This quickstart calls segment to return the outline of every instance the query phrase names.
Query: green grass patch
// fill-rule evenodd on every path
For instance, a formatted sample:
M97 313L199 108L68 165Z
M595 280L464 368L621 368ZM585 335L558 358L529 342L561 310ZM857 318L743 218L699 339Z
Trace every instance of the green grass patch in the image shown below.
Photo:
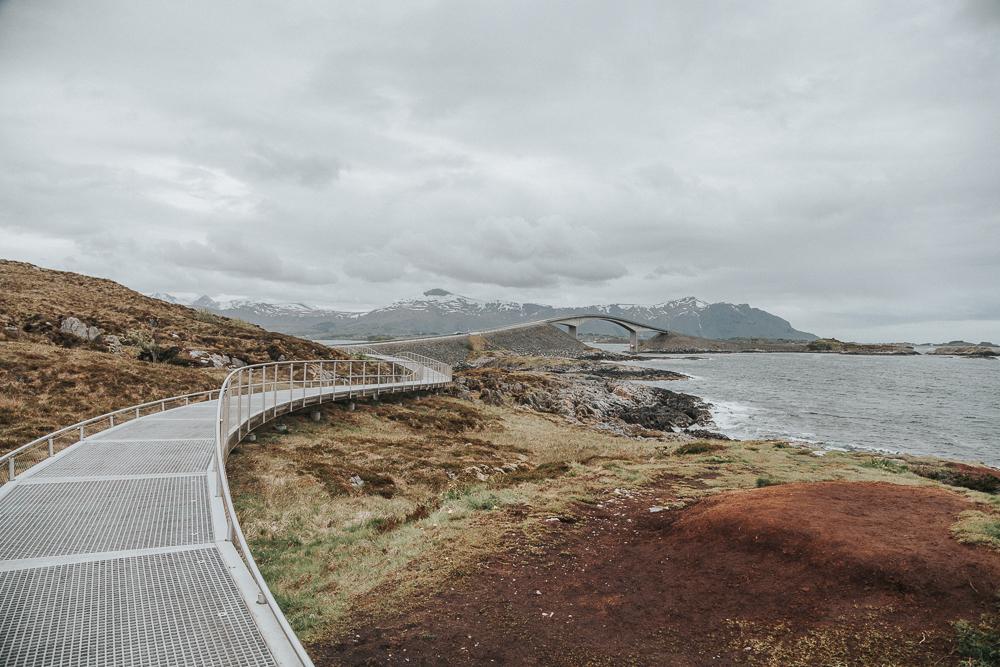
M761 488L771 486L779 485L784 482L767 477L758 477L755 484L757 488Z
M1000 617L993 615L983 615L977 623L966 621L959 621L954 624L957 637L957 646L960 656L965 659L961 664L973 667L990 667L1000 665Z

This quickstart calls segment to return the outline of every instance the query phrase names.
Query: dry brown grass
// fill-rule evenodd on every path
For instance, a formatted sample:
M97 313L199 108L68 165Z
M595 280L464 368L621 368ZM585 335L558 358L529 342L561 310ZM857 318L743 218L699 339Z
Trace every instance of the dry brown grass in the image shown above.
M112 335L150 339L160 350L174 349L179 362L190 361L189 350L197 349L235 356L249 363L269 361L284 356L289 359L339 358L344 355L313 342L271 332L247 323L149 298L113 282L72 273L48 270L24 263L0 260L0 453L54 430L111 410L171 396L217 388L226 374L223 370L139 361L140 347L126 345L122 354L110 354L106 340L84 342L58 330L63 319L71 315Z
M6 451L59 428L118 408L177 395L218 388L227 371L188 368L151 363L89 350L57 348L53 346L19 342L0 342L0 452Z
M0 340L14 338L21 341L100 349L106 349L99 344L83 343L58 331L63 318L74 316L89 325L97 326L107 334L125 336L130 332L148 333L162 349L176 347L183 351L196 349L236 356L249 363L272 361L282 355L289 359L335 358L342 356L323 345L286 335L270 332L251 324L147 297L114 282L73 273L44 269L26 263L0 260ZM8 326L17 333L5 331Z

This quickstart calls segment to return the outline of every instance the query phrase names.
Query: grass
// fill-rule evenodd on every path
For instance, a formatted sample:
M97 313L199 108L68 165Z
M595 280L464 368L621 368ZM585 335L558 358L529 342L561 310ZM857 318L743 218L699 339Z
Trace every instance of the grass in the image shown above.
M249 363L270 361L283 355L289 359L332 358L342 356L323 345L285 335L269 332L251 324L146 297L113 282L72 273L44 269L27 264L0 259L0 451L6 451L56 429L118 408L176 395L218 388L226 372L192 365L189 351L194 349L235 356ZM120 353L110 352L110 342L101 337L89 343L59 331L61 322L70 315L101 329L106 336L117 335L123 347Z
M985 614L977 622L959 621L954 624L956 634L958 653L964 659L961 664L971 667L991 667L1000 665L1000 616Z
M701 454L718 451L726 448L718 443L704 440L697 440L691 442L685 443L677 446L673 451L674 454L681 455Z
M821 457L802 455L811 451L777 442L737 442L698 440L672 447L661 440L627 438L568 423L556 416L436 395L417 399L388 399L377 405L360 405L355 413L336 405L325 407L326 418L319 424L295 416L288 419L290 433L279 437L262 429L258 443L241 445L229 461L230 478L240 518L259 563L297 631L308 641L330 638L357 623L365 623L440 588L452 577L473 567L478 559L519 538L531 539L550 516L572 516L577 503L593 505L614 496L616 489L639 489L667 475L674 500L687 504L709 494L775 484L829 480L884 481L889 471L900 484L937 485L911 473L897 474L871 462L871 454L832 451ZM355 475L384 482L353 487L348 480ZM672 455L676 449L692 454Z
M0 343L0 451L6 451L59 428L121 407L176 395L219 388L226 371L188 368L149 363L105 353L82 349L62 349L50 346L19 342Z
M960 541L971 544L984 544L1000 551L1000 514L988 513L978 510L969 510L961 514L958 521L951 528L953 536Z
M281 437L263 431L257 443L242 445L231 457L230 476L241 521L266 578L279 595L294 626L308 639L324 635L356 615L405 604L410 590L426 590L500 543L507 531L568 509L578 498L600 497L622 486L637 486L649 481L656 470L648 462L655 452L655 443L645 444L586 429L567 426L560 420L443 397L432 397L398 403L387 401L378 406L361 406L353 414L335 406L327 408L327 423L317 424L298 418L289 419L290 433ZM352 486L347 480L352 476L376 475L392 481L394 493L387 498L369 485Z
M901 474L909 471L909 467L904 463L898 460L881 457L873 457L861 463L862 466L895 474Z

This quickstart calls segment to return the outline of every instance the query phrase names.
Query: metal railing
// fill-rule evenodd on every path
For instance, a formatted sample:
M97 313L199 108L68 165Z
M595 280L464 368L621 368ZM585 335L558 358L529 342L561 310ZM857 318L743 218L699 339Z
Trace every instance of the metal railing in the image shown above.
M135 419L191 403L215 399L221 390L211 390L167 398L123 408L84 420L45 435L0 456L0 485L8 483L33 466L92 435Z
M422 368L422 372L436 373L447 376L450 382L452 374L452 366L445 363L421 354L407 351L384 351L377 347L370 345L344 345L333 348L349 355L361 355L380 359L403 360L415 362Z
M283 414L332 400L430 388L444 385L451 381L451 367L432 360L433 368L402 355L398 358L372 352L370 359L299 362L279 362L242 367L232 372L223 383L218 402L216 447L217 495L221 497L226 517L228 539L236 549L258 588L258 604L267 604L302 665L312 665L311 661L271 593L254 559L235 511L224 466L230 452L251 430Z
M0 481L9 483L29 468L96 433L151 414L197 402L217 399L215 465L217 478L216 495L221 498L227 526L226 540L234 546L257 586L257 604L267 604L301 664L307 667L312 663L270 591L253 557L236 515L225 470L225 464L230 452L251 430L281 415L340 398L351 398L440 387L452 381L452 367L421 355L405 353L390 356L371 349L351 348L348 353L370 357L343 360L289 361L245 366L233 371L227 376L220 389L177 396L123 408L88 419L50 433L0 456Z

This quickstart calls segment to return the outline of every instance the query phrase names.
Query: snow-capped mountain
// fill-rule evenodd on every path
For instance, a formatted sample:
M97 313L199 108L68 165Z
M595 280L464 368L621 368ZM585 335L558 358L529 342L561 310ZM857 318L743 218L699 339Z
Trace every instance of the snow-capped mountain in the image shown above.
M149 296L171 303L180 304L257 324L263 327L282 332L306 333L319 324L355 320L364 313L331 310L312 307L298 302L284 303L274 303L255 301L247 299L217 300L207 295L202 295L193 299L183 299L167 293L154 293Z
M278 331L321 338L328 337L418 335L480 330L548 318L587 313L602 313L648 323L680 333L714 339L753 338L812 340L817 336L794 329L788 321L747 304L710 303L691 297L651 305L633 304L599 304L580 307L562 308L539 304L495 300L481 301L439 289L431 289L414 299L404 300L364 313L318 309L299 303L268 303L249 300L217 301L205 295L193 300L187 305L248 321ZM590 322L581 331L605 334L621 334L620 328L610 323ZM178 303L170 294L155 294L156 298Z

